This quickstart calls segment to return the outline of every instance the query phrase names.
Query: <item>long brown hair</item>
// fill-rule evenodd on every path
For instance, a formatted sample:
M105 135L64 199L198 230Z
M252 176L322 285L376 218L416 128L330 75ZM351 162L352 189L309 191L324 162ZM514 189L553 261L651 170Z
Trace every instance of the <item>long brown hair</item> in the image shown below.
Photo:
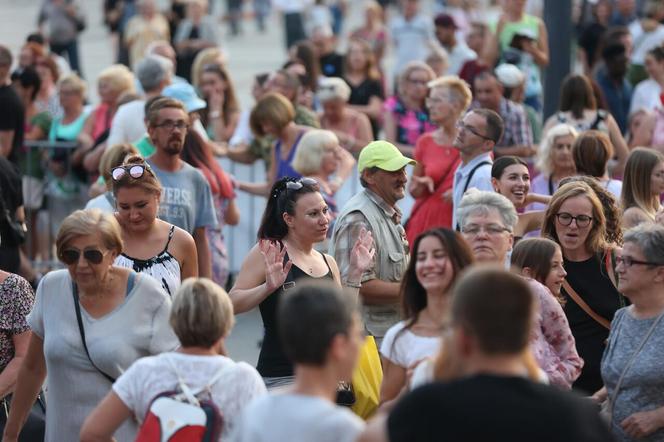
M218 63L211 63L202 67L201 75L204 73L213 73L220 77L226 84L226 88L224 94L223 113L225 125L229 123L231 115L240 109L233 82L228 72L224 66ZM206 124L209 123L208 118L208 113L207 109L200 110L201 117Z
M373 50L367 41L358 37L353 37L349 39L348 46L349 51L352 44L360 45L366 59L366 65L364 70L364 74L368 79L375 80L380 80L381 76L377 66L375 54ZM349 58L347 53L344 59L344 67L347 73L349 70Z
M652 172L660 163L664 163L664 155L655 149L639 147L631 151L625 167L621 197L621 202L623 211L631 207L637 207L647 213L652 215L653 218L659 207L659 199L657 195L653 194L652 185Z

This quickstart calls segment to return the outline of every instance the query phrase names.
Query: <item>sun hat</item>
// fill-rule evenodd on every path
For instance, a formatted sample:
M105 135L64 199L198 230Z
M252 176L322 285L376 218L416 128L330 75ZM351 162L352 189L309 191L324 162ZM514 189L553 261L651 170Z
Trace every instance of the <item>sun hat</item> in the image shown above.
M164 88L161 94L162 96L172 98L181 101L185 106L187 113L189 113L203 109L207 107L206 102L200 98L198 96L193 86L184 82L176 82Z

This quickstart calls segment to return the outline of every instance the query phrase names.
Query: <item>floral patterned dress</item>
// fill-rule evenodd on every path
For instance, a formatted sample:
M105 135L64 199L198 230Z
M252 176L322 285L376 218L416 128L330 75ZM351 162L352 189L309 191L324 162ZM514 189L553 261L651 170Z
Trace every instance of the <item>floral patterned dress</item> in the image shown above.
M0 372L4 370L14 356L14 347L12 337L30 330L26 317L31 311L35 299L33 290L29 283L23 278L15 274L10 274L0 285Z
M213 229L207 227L206 234L210 248L211 256L212 280L222 287L225 287L229 274L229 266L227 249L224 240L223 229L223 225L224 216L228 206L229 200L217 195L213 195L213 199L215 206L217 218L219 222L218 227Z
M408 109L403 103L398 96L392 96L385 101L384 106L385 111L393 114L397 124L397 142L403 144L414 146L421 135L428 132L435 130L436 126L430 122L428 112L424 109L418 110Z

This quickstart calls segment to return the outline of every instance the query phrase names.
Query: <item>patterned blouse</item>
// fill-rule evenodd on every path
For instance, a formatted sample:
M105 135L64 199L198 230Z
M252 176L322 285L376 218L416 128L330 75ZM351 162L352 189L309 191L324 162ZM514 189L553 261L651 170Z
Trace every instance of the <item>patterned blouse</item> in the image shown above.
M30 330L26 318L32 309L35 299L33 290L29 283L23 278L15 274L10 274L0 285L0 372L4 370L14 356L14 348L12 337Z
M584 362L577 352L574 338L570 330L569 324L561 306L547 287L532 279L526 279L538 300L539 308L537 315L537 325L534 329L531 339L531 348L538 364L548 377L551 384L567 389L571 388L572 384L580 375Z
M397 142L403 144L415 146L417 139L423 134L435 130L436 126L430 122L428 113L425 109L417 110L408 109L397 96L392 96L385 101L384 106L385 111L392 113L396 121L397 127Z

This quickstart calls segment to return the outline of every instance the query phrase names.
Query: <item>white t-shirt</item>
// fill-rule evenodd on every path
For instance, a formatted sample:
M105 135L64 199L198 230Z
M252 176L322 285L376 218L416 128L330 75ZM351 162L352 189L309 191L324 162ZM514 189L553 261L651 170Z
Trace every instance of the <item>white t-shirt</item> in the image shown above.
M236 428L230 439L235 442L269 442L276 441L299 442L354 442L365 426L364 422L350 410L318 397L293 394L271 394L255 400L243 412L240 423Z
M649 78L636 85L632 98L629 112L631 114L640 109L644 109L651 111L661 106L660 95L663 92L661 86L654 80Z
M113 118L109 135L106 146L110 146L121 143L132 143L142 138L146 132L146 127L144 122L145 114L144 109L146 100L134 100L119 107Z
M225 439L237 423L243 410L253 399L266 394L266 389L263 381L255 368L244 362L235 362L224 356L189 355L175 352L171 352L143 358L134 363L113 385L113 390L128 408L132 410L137 418L142 421L154 397L160 393L176 390L177 376L168 358L173 362L179 374L187 385L193 389L204 387L220 370L225 370L220 379L211 387L212 399L221 412L224 420L222 435Z
M104 193L96 197L89 200L86 204L85 209L99 209L106 213L114 213L116 208L112 205L107 196L107 192Z
M645 64L645 57L650 50L664 43L664 25L659 24L653 31L645 33L640 21L636 20L629 25L628 28L632 36L634 44L631 59L632 64L643 65Z
M448 55L448 74L453 75L458 75L461 69L466 62L477 58L477 54L462 41L457 41L456 45L453 49L446 48Z
M622 185L622 181L613 179L609 180L601 183L603 187L611 193L612 193L615 198L619 201L621 197Z
M380 350L381 354L395 364L401 367L406 368L423 359L434 355L440 350L440 337L435 337L419 336L408 330L403 330L407 321L400 321L388 330L383 339Z

